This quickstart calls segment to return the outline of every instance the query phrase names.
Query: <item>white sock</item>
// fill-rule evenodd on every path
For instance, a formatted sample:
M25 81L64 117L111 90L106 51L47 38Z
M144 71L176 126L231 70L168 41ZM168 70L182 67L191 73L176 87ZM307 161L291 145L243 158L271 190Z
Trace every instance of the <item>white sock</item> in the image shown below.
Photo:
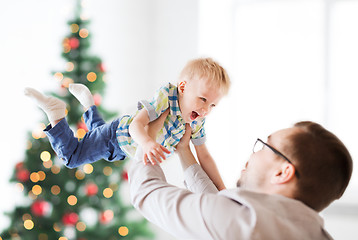
M69 90L73 96L75 96L77 99L86 110L95 104L94 101L93 97L90 91L85 85L81 84L70 84L69 86Z
M26 96L28 96L36 101L37 105L46 113L48 118L50 122L64 118L66 114L66 103L61 100L51 96L46 96L34 89L30 88L25 88L24 92Z

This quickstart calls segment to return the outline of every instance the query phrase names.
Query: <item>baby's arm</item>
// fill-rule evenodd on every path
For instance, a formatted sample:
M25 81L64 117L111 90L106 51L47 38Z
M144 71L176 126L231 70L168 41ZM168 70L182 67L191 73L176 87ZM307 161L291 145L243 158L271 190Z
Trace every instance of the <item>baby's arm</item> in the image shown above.
M222 190L226 188L222 179L220 175L217 167L205 144L206 143L199 145L195 145L195 148L200 165L210 178L218 189L218 190Z
M129 132L131 136L137 144L141 146L143 150L144 156L143 160L145 165L147 162L147 158L154 166L156 162L155 160L156 158L160 162L166 158L163 152L170 153L166 148L158 143L150 137L145 129L149 123L149 119L147 110L143 108L134 118L132 122L129 127Z

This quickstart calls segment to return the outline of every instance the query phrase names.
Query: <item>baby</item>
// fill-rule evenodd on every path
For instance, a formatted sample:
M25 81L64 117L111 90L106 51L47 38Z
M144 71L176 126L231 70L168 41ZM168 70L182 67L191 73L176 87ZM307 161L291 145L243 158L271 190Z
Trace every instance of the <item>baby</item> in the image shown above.
M222 191L225 187L215 163L207 149L205 143L206 137L204 128L205 118L219 102L223 96L229 92L230 80L224 68L210 58L200 58L189 61L180 74L177 86L169 83L159 89L151 101L139 100L138 111L133 115L126 115L109 123L105 123L98 113L91 93L85 85L79 84L70 84L69 90L85 108L84 119L89 130L81 140L76 139L65 118L66 104L62 100L49 96L45 96L34 89L26 88L25 94L36 100L39 107L46 113L50 123L44 131L48 137L52 147L57 154L64 162L67 167L73 168L83 164L90 163L103 159L109 161L122 160L128 157L133 157L139 144L143 150L145 165L149 161L153 164L160 162L173 152L185 132L185 124L189 124L192 130L191 140L194 145L199 162L218 189ZM150 138L144 128L167 110L168 108L169 112L162 128L155 139Z

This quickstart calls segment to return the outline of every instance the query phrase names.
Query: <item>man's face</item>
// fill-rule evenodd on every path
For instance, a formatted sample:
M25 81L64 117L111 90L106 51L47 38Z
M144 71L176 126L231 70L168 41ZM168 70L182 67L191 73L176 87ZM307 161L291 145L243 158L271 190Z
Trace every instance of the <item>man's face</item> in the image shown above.
M246 164L245 169L242 170L240 178L237 183L237 186L243 188L254 191L260 192L264 192L268 193L271 185L271 180L278 168L279 164L281 164L284 159L275 153L268 147L264 146L261 150L256 152L252 154ZM268 137L266 142L280 152L286 156L290 156L286 149L285 153L285 144L287 145L288 138L295 130L295 128L288 128L276 132L272 134Z
M180 83L178 88L179 94L179 101L180 109L183 118L186 123L190 123L195 120L205 118L211 111L219 102L223 96L220 90L216 87L208 84L208 79L193 79L184 83L183 88Z

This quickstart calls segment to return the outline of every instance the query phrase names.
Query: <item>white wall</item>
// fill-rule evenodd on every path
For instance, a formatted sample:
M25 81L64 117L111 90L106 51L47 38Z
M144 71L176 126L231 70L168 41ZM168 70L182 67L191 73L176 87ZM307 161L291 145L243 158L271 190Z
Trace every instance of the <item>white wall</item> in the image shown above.
M238 171L246 162L252 150L252 145L257 137L265 138L274 131L290 126L297 121L306 120L316 121L337 135L346 145L354 160L358 157L356 135L358 130L356 104L358 97L355 93L358 87L356 66L358 61L357 32L350 30L358 28L358 1L332 0L259 0L252 1L242 0L201 0L199 7L199 52L208 54L223 62L232 78L233 84L229 96L221 102L207 121L208 147L211 151L227 186L233 187L234 181L239 175ZM355 163L351 181L343 197L332 205L322 213L326 221L328 231L337 239L356 239L358 216L358 184ZM214 140L212 136L220 136ZM218 116L224 116L221 120Z

